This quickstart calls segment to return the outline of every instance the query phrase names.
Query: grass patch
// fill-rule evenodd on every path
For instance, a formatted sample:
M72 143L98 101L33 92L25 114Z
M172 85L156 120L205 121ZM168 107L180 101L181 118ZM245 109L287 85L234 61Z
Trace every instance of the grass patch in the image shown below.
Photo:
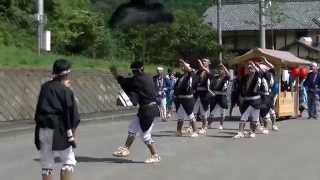
M120 60L114 61L102 59L93 59L81 56L68 56L53 54L43 54L39 56L34 52L27 49L22 49L14 47L10 47L0 46L0 68L5 69L51 69L54 61L59 58L64 58L72 61L73 65L73 69L79 70L83 70L102 71L109 72L109 68L114 65L118 70L125 73L128 72L130 63L129 61L122 61ZM157 65L151 64L146 64L145 66L146 72L154 74Z

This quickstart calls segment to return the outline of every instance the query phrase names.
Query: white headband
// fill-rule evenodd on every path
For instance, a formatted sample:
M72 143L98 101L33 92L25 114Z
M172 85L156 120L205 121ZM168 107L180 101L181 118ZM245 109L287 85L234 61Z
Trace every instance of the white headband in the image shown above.
M70 73L71 71L71 69L67 69L69 70L65 70L58 74L54 74L52 75L56 77L57 76L62 76Z

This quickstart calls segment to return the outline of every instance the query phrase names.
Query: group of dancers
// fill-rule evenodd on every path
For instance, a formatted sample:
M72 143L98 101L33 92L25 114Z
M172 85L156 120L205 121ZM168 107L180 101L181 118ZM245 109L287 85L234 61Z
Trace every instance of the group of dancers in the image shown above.
M173 90L173 100L176 108L177 130L176 132L177 136L185 136L196 137L206 134L207 130L211 125L212 121L208 122L208 119L217 116L220 118L220 124L218 129L222 130L225 117L225 113L228 108L228 94L227 92L231 75L228 69L223 64L219 64L218 73L214 74L209 71L210 59L204 58L197 61L197 69L192 68L190 64L181 59L179 61L182 73L176 81ZM242 77L233 80L237 85L233 86L233 92L237 92L237 96L233 95L237 100L241 114L239 126L239 131L234 137L235 139L246 137L254 138L258 128L263 134L269 134L269 129L278 130L276 124L276 116L274 107L277 96L271 93L272 86L274 85L274 74L273 65L268 62L266 58L262 57L258 60L249 62L247 66L247 73ZM164 75L160 73L164 70L158 68L158 75L152 78L144 73L143 64L140 62L134 62L131 66L133 77L126 78L118 75L117 70L112 70L113 75L116 77L121 86L135 105L139 104L138 114L135 120L130 123L127 140L124 145L119 148L112 154L117 157L127 157L130 153L130 148L136 135L140 134L141 139L144 141L151 153L151 157L146 160L145 163L155 163L160 162L160 157L155 147L151 134L154 119L158 116L163 116L167 113L163 112L164 106L164 97L163 88L164 79L158 78ZM202 125L198 130L195 114L200 113ZM183 132L183 127L184 121L189 121L191 128ZM250 121L250 132L245 132L245 126L247 121Z
M275 123L276 117L274 107L277 97L277 93L273 93L272 89L274 85L274 68L272 64L268 62L266 58L262 57L256 62L249 62L247 66L247 75L242 77L237 77L232 80L233 84L230 87L231 75L228 69L221 63L213 74L209 69L210 61L208 58L199 59L197 63L198 65L196 70L190 67L190 65L183 60L179 61L183 74L175 81L173 87L169 77L171 77L170 72L168 77L164 76L162 67L157 68L158 74L153 77L157 92L157 97L159 100L160 116L163 121L166 121L170 113L166 113L166 99L172 95L176 109L176 117L178 121L177 130L177 136L183 136L183 122L186 120L190 121L191 128L186 128L191 137L195 137L206 134L208 128L212 127L213 118L219 118L219 124L218 129L223 131L223 124L226 117L226 112L228 109L228 89L232 86L231 95L231 106L229 116L231 117L234 106L238 105L240 109L242 123L240 123L239 133L235 138L243 137L243 133L246 134L243 130L244 123L250 119L252 130L249 134L249 137L254 137L256 128L254 124L256 124L263 134L268 134L270 129L279 130ZM197 130L196 122L199 118L202 123L201 129ZM167 108L172 109L171 104Z
M75 133L80 121L77 105L70 84L71 63L67 60L63 59L55 60L53 67L53 78L42 85L36 109L35 118L36 125L35 132L35 144L40 153L40 161L42 168L42 176L43 180L53 180L54 156L57 151L63 164L60 174L61 180L70 180L72 176L76 162L74 151L76 147ZM177 127L177 136L183 136L186 134L191 137L197 137L200 135L205 135L207 130L211 125L208 119L215 116L220 117L220 124L218 129L222 130L225 117L225 113L228 108L228 89L231 76L229 70L222 64L220 64L217 73L211 73L209 68L210 60L206 58L197 60L197 69L191 67L190 64L181 59L179 61L182 73L175 82L173 90L171 92L176 109ZM237 77L234 81L233 91L238 95L233 94L231 99L239 105L241 116L239 126L239 131L233 138L242 138L246 136L253 138L259 125L261 125L261 129L264 134L268 134L270 129L279 130L275 123L276 118L274 107L276 97L271 92L271 88L274 83L274 75L273 66L262 56L258 61L252 61L247 64L247 73L242 77ZM159 85L164 82L157 77L153 78L145 73L143 63L135 60L130 67L132 73L131 77L122 77L114 67L110 69L111 72L126 93L129 97L134 106L138 106L138 113L129 125L127 138L123 146L120 147L112 154L117 157L126 157L130 155L130 148L138 134L149 150L151 155L144 163L159 163L161 159L151 135L155 117L164 116L163 108L158 108L166 104L163 99L165 94L159 93ZM202 125L199 129L197 128L196 115L200 113ZM183 131L183 127L184 121L189 121L191 128L187 131ZM246 134L245 127L247 121L250 121L250 131ZM232 106L236 103L232 102Z
M209 68L210 63L209 59L204 58L204 59L198 61L198 67L199 67L197 71L190 67L190 64L186 63L184 60L180 59L179 62L183 72L182 76L177 80L174 90L174 99L176 110L176 116L178 121L177 126L177 136L183 136L183 132L182 130L184 121L190 121L191 129L186 132L192 137L196 137L200 134L205 135L207 129L211 124L208 123L208 118L217 115L220 117L220 124L219 128L223 130L223 123L225 115L225 112L228 107L227 90L230 78L230 74L226 67L222 64L220 64L217 75L211 74ZM196 125L197 117L195 116L199 114L202 122L202 127L198 132Z

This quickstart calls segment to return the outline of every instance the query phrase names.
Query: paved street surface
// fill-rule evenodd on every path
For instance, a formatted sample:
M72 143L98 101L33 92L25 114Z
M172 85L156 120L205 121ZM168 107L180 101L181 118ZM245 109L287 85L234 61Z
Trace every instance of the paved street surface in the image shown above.
M95 122L83 123L78 130L78 147L76 151L78 163L75 175L75 180L141 180L145 179L160 180L175 180L182 179L186 180L203 179L230 180L320 180L320 145L319 141L320 121L310 120L289 120L280 122L281 131L266 135L259 135L254 139L244 139L236 140L231 138L236 132L237 122L227 122L225 131L214 129L209 130L207 137L201 137L194 139L186 137L175 137L175 120L166 123L157 122L153 133L162 159L161 164L147 165L142 163L148 155L145 147L138 138L133 147L131 156L127 159L114 158L111 154L125 139L127 128L129 121ZM24 131L15 135L10 134L0 137L0 180L33 180L40 179L40 168L38 154L33 145L33 131Z

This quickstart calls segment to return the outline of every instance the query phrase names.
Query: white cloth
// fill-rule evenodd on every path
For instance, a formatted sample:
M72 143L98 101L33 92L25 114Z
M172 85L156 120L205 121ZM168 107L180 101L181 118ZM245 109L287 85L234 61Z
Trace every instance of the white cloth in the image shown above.
M282 73L282 81L286 81L289 82L289 75L290 77L289 72L288 70L283 70Z
M200 115L205 118L208 118L210 112L208 107L208 109L209 110L205 111L201 102L200 98L198 98L195 104L193 112L194 114L198 114L199 110L200 111Z
M176 113L176 116L178 120L183 121L187 120L188 121L195 121L195 118L194 113L192 113L189 115L187 114L182 105L180 105Z
M161 120L162 118L163 120L166 119L166 114L167 116L166 111L167 106L166 108L167 102L166 101L166 97L164 97L163 99L162 97L159 107Z
M148 144L153 143L152 137L151 134L153 126L153 123L150 127L146 132L143 132L141 128L140 123L139 117L135 116L137 117L132 121L130 125L129 124L128 132L135 135L139 135L143 142L147 143Z
M260 111L260 109L256 109L251 106L249 106L246 110L241 116L241 121L248 121L249 117L251 117L251 119L254 123L255 122L259 121Z
M52 150L53 138L53 131L52 129L44 128L40 128L39 132L40 146L40 162L43 169L53 169L54 167L55 162L54 158L56 153L60 158L61 160L63 165L71 165L75 166L76 165L75 154L71 146L68 148L62 151L54 151Z
M211 111L210 116L211 118L218 117L224 117L225 115L225 109L224 109L218 104L217 103L215 107L212 108L215 108Z

